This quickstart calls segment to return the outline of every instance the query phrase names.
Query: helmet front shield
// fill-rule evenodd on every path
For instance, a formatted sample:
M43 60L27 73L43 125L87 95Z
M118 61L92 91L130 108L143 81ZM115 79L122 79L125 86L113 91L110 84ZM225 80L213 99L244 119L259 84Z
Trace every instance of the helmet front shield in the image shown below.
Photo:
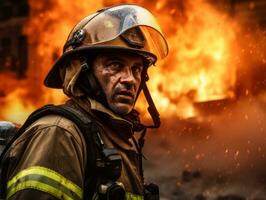
M141 7L133 5L123 5L119 6L113 7L102 10L94 16L86 23L82 29L86 32L85 37L80 47L84 46L101 45L108 42L113 40L120 36L126 39L127 45L130 47L140 49L146 51L155 55L159 59L165 58L168 53L168 48L167 43L163 35L160 27L158 23L152 14L147 10ZM135 36L130 33L134 28L141 33L135 33ZM75 31L72 35L68 36L73 38L75 34ZM66 48L65 50L67 51L72 49Z

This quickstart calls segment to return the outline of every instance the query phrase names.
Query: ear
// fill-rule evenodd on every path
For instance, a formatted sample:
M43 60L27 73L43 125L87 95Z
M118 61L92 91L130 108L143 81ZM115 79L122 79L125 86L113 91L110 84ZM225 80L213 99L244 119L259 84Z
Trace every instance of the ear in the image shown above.
M92 59L88 60L87 58L82 57L81 59L80 57L81 62L82 70L78 79L78 85L85 94L94 99L101 100L101 102L105 100L105 96L99 83L94 74L93 69L93 63Z

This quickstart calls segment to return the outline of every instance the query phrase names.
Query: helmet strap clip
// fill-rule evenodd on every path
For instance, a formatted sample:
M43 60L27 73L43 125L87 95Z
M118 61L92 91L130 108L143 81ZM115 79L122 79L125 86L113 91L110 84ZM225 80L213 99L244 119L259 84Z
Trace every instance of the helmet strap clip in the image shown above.
M90 68L88 64L87 59L85 57L81 57L80 59L81 69L82 72L87 72L91 69Z

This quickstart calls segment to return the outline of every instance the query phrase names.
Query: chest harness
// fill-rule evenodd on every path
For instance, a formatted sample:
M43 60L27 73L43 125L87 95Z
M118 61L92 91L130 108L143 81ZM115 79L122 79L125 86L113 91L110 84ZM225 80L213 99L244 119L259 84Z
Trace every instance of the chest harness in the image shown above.
M84 197L85 200L124 200L126 195L125 189L122 183L117 181L121 175L122 165L122 159L116 148L106 148L102 139L101 139L99 126L92 117L80 110L65 104L57 106L53 105L47 105L37 110L30 115L26 121L13 137L6 145L0 157L1 176L1 180L6 180L4 171L7 166L3 158L14 141L34 122L42 117L53 114L62 116L70 120L76 124L82 133L87 145L87 155L90 155L90 159L88 159L87 167L85 172ZM145 186L145 200L153 199L155 200L159 199L159 192L158 188L154 183L149 185ZM142 136L138 146L136 140L135 142L140 158L140 163L141 175L143 178L142 163L142 155L141 151L144 144L144 139ZM5 184L0 184L0 197L2 198L6 197Z

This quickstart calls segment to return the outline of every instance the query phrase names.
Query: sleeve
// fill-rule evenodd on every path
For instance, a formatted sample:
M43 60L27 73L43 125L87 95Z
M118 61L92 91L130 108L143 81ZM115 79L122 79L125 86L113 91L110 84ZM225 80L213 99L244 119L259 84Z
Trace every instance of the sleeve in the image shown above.
M26 199L29 200L52 200L56 199L65 200L79 200L83 199L83 179L85 171L84 156L84 150L81 143L68 131L64 128L54 125L49 127L44 128L34 131L31 137L26 138L21 148L19 158L15 167L11 172L12 175L10 177L7 184L7 199L16 200Z

